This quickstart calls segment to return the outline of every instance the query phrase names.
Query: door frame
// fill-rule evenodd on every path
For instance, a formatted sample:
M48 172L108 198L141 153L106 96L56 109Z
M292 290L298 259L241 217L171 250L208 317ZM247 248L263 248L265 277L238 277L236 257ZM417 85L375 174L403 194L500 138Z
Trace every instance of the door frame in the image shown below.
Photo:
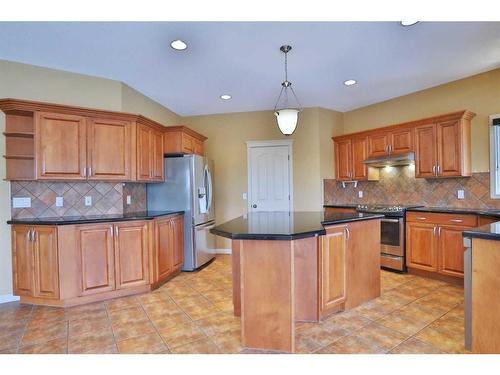
M252 167L252 163L250 155L253 148L284 146L288 146L289 161L288 159L289 177L289 191L290 195L289 204L289 210L293 212L293 203L294 199L293 190L293 139L289 139L285 140L275 140L253 141L246 141L247 149L247 211L250 212L251 210L252 195L251 191L252 181L251 173Z

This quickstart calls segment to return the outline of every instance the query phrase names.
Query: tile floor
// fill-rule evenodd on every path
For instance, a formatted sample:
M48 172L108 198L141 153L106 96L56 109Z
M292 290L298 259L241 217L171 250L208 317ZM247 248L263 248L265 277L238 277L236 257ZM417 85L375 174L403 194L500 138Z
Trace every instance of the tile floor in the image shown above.
M157 290L146 294L64 309L32 306L13 303L0 305L0 353L250 353L255 351L243 350L240 341L240 319L232 315L231 275L230 256L219 256L211 265L196 273L183 273ZM297 323L296 345L298 353L464 353L463 340L463 289L443 283L414 276L382 272L382 296L347 312L339 313L320 323Z

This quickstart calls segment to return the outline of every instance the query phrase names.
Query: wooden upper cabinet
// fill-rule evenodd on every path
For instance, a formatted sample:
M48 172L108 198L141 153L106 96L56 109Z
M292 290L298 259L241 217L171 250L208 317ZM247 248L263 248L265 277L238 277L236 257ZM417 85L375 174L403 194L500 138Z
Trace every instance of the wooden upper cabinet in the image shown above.
M122 181L131 179L132 126L131 122L114 120L90 118L88 121L87 136L87 141L88 149L87 153L88 161L88 169L87 174L89 179L98 180L118 180Z
M163 181L164 177L163 137L163 133L143 124L138 124L137 129L137 180L146 182Z
M406 247L407 265L409 267L416 268L436 272L438 269L438 260L437 256L438 252L438 243L436 234L437 228L434 224L422 223L407 223L407 243Z
M12 254L13 276L13 290L15 295L22 296L34 296L34 265L33 246L30 235L32 230L32 226L17 225L13 225L11 230L12 234Z
M151 179L155 181L164 181L164 162L163 139L163 133L154 129L152 132L152 143L153 147L152 156L152 170Z
M395 130L390 133L390 150L391 154L397 154L406 153L410 152L414 150L414 131L411 127L407 129Z
M388 150L390 139L390 134L385 132L376 132L368 136L368 157L374 157L383 156L388 154Z
M352 164L352 180L366 180L368 177L368 168L363 162L367 157L367 138L352 138Z
M115 261L116 289L121 289L149 284L149 251L148 230L146 222L125 222L123 223L115 224L115 242L114 247Z
M35 122L35 137L36 141L35 152L37 175L37 179L61 180L86 180L86 165L87 161L86 142L86 122L85 117L72 115L51 113L37 112Z
M334 146L335 150L336 178L339 181L351 180L352 167L351 169L352 158L351 151L352 153L351 144L351 139L346 139L348 140L337 141Z
M193 154L204 155L204 147L203 143L207 138L200 134L185 126L171 126L164 129L164 152L167 154Z
M436 140L437 142L436 128L435 124L421 125L415 129L415 177L430 178L436 177L437 169L437 153Z
M461 176L462 151L461 146L460 121L456 120L451 121L436 123L437 139L437 168L438 168L437 172L438 176L449 177Z
M94 225L85 225L77 226L75 230L76 238L76 246L80 265L79 270L79 276L82 296L92 294L115 290L114 260L113 245L113 224L96 224Z
M319 264L321 265L320 270L320 308L323 315L333 312L337 307L345 302L346 298L346 273L347 251L347 239L345 226L337 226L333 228L327 228L327 234L321 237L320 259Z

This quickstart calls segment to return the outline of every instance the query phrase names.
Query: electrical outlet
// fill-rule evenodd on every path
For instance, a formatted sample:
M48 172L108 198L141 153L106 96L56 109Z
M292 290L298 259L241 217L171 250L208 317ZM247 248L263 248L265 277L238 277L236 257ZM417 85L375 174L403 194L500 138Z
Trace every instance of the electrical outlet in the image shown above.
M457 198L460 199L465 199L465 197L464 190L461 189L457 191Z
M17 198L13 198L12 201L12 207L15 208L27 208L31 207L31 198L29 197L19 197Z
M358 191L358 198L363 198L363 191Z
M64 203L64 198L62 197L56 197L56 203L55 201L56 207L63 207Z
M245 200L247 200L247 194L245 191L242 195L242 199Z
M129 205L132 203L131 195L127 195L126 198L126 204Z
M92 204L92 197L90 196L85 196L85 206L91 206Z

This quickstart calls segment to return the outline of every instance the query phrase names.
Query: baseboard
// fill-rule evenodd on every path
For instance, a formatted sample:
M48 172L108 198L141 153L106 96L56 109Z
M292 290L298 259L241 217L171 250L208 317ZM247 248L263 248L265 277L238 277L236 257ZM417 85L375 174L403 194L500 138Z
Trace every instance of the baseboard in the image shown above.
M230 256L231 252L231 249L215 249L215 254L229 254Z
M19 296L15 296L11 294L8 294L4 295L0 295L0 304L11 302L19 301L20 299L20 297Z

